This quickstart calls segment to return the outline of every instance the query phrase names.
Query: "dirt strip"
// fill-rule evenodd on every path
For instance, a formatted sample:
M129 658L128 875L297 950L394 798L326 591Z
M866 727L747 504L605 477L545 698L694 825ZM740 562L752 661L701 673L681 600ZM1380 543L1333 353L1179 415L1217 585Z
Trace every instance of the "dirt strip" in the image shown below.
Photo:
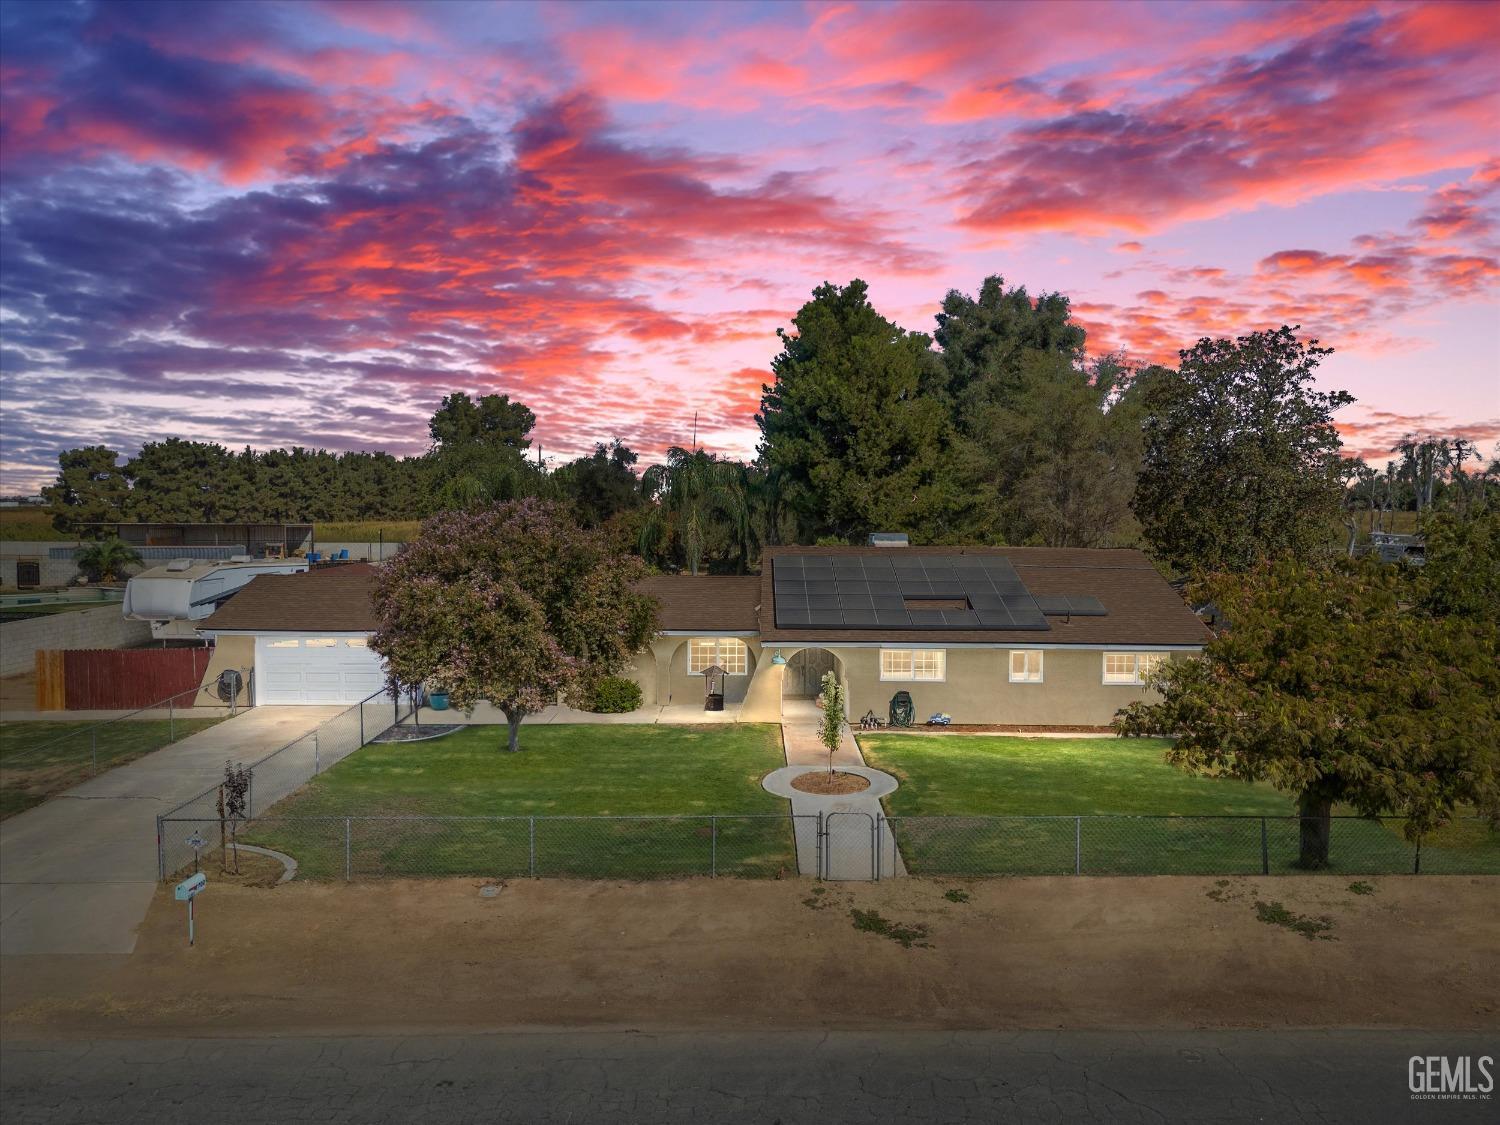
M666 1029L837 1028L849 1029L1390 1027L1444 1029L1500 1029L1500 879L1461 877L1003 879L971 882L910 879L878 885L726 880L630 884L547 881L486 885L473 880L261 887L227 885L211 877L198 906L198 947L186 948L184 908L159 892L132 956L14 956L0 959L0 1029L7 1035L160 1035L488 1030L570 1027Z

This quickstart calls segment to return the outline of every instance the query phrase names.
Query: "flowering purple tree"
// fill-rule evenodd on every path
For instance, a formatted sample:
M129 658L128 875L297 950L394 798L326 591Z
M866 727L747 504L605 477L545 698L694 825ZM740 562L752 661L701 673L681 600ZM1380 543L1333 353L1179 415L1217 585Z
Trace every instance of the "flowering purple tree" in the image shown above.
M554 504L531 499L436 515L423 523L420 534L380 573L374 601L382 625L371 644L385 659L392 682L421 683L446 690L453 704L465 710L486 699L504 712L509 726L508 749L516 751L522 719L563 698L581 700L600 677L622 671L656 632L656 602L634 589L644 570L638 559L612 553L602 535L576 527Z

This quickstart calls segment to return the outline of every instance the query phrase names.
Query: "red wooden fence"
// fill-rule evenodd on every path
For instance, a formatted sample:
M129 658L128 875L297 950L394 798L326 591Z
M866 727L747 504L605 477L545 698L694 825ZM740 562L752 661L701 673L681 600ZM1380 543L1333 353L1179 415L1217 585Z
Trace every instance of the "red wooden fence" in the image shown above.
M90 709L128 709L148 706L197 687L212 656L213 649L206 647L108 650L66 650L62 652L66 707L71 710ZM192 697L180 696L175 701L178 706L189 706L195 701Z

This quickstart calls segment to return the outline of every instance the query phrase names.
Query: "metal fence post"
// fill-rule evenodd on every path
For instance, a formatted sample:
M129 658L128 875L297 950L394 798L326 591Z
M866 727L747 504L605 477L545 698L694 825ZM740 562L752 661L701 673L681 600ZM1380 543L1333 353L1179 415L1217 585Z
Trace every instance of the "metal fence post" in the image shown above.
M817 878L824 879L827 866L824 850L825 844L824 813L820 810L817 814L815 836L816 845L815 852L817 868Z
M1269 875L1268 831L1266 818L1263 815L1260 826L1261 830L1261 847L1262 869L1263 875Z
M344 822L345 832L345 878L347 882L352 880L352 822L351 818L346 817Z
M91 774L97 774L97 726L90 728L91 740Z
M252 767L248 775L247 786L246 815L247 819L253 816L253 790L254 768Z
M315 730L312 735L314 744L314 777L320 773L320 747L318 731ZM363 740L361 734L361 745L363 745Z
M1419 836L1416 841L1413 874L1420 874L1421 868L1421 837Z
M174 697L168 697L169 723L169 743L175 741L174 704Z
M361 747L366 744L365 733L365 728L363 710L363 703L358 705L359 709L360 743Z
M533 816L528 818L529 824L529 874L531 878L536 878L536 818Z
M717 815L710 815L711 838L711 868L710 872L711 878L716 877L717 863Z
M1075 818L1075 875L1081 875L1081 829L1082 817L1079 816Z
M166 876L163 834L163 819L159 814L156 818L156 836L158 863L158 881L165 881Z

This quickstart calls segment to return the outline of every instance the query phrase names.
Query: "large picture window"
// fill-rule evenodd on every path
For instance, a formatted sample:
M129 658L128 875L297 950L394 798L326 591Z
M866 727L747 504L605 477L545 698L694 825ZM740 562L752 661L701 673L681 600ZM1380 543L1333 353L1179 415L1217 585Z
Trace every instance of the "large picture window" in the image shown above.
M882 649L880 653L880 680L903 681L943 681L946 674L946 654L944 650L930 650Z
M1169 656L1164 653L1112 653L1103 654L1103 683L1108 684L1126 684L1143 685L1150 673Z
M748 673L748 649L745 642L737 638L696 638L690 641L689 656L689 674L701 674L708 668L717 664L729 675L744 675Z
M1010 682L1039 683L1043 681L1043 650L1011 650L1010 655L1010 667L1009 678Z

